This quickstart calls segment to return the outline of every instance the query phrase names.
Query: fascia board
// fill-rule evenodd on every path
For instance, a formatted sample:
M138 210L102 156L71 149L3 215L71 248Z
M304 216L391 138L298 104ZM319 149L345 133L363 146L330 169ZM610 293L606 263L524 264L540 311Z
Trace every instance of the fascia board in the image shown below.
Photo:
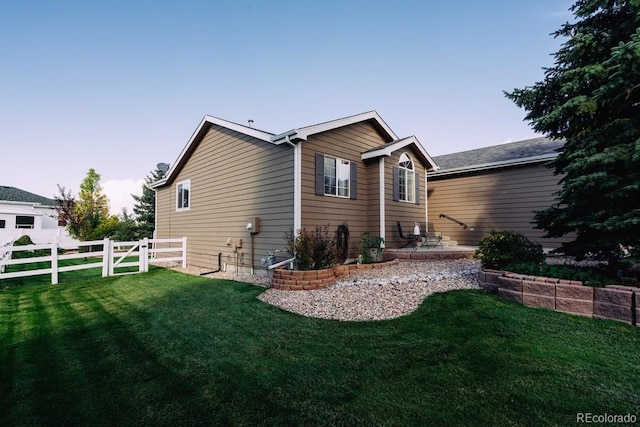
M496 162L474 165L443 170L429 173L429 177L435 177L458 174L466 173L485 170L494 169L512 166L524 165L528 164L541 163L552 160L558 155L556 154L544 154L546 155L534 156L525 158Z
M379 115L375 110L322 123L301 128L294 129L272 137L270 140L276 144L280 144L284 142L288 136L290 140L307 140L309 136L364 121L373 119L382 130L393 140L398 140L397 136L393 131Z
M37 211L29 210L11 209L7 206L0 206L0 214L20 215L31 216L44 216L44 213Z
M205 115L176 160L171 166L164 178L155 182L150 185L150 188L154 189L166 184L175 172L176 168L182 164L182 160L190 151L192 146L198 139L204 127L208 124L212 124L247 135L266 142L272 143L271 139L273 135L269 133L231 122L216 117Z
M167 181L166 177L159 180L149 184L149 186L151 189L155 189L164 185Z
M293 129L286 132L276 135L272 136L270 140L273 144L278 145L279 145L286 142L287 141L287 137L289 137L289 140L294 139L294 135L296 135L297 131L297 129Z
M206 122L218 125L225 128L247 135L251 136L257 139L267 142L272 142L271 139L273 136L273 134L253 128L224 120L219 118L207 115L203 120L200 127L202 127ZM199 129L198 128L194 134L196 136ZM192 140L194 137L192 135Z
M435 162L415 136L411 136L395 142L389 143L385 146L377 150L364 153L361 155L361 159L364 160L376 158L382 156L390 157L392 153L409 145L415 145L424 158L433 168L434 171L439 169Z

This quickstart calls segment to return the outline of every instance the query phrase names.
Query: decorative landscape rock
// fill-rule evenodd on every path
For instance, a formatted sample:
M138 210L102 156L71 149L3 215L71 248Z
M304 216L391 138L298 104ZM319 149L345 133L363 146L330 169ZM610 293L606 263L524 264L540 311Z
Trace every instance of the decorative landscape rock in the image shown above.
M310 270L302 271L279 268L274 270L271 284L273 288L285 290L311 290L320 289L336 283L336 278L345 276L349 274L353 271L381 268L397 264L399 261L394 260L383 263L375 264L360 264L342 265L330 268L319 270Z
M272 288L265 291L258 298L262 301L292 312L306 316L347 321L360 321L390 319L413 312L427 296L435 292L442 292L457 289L479 289L477 278L480 264L474 260L462 259L461 260L420 262L401 262L377 268L362 268L350 269L348 275L337 278L336 283L321 289L296 291Z

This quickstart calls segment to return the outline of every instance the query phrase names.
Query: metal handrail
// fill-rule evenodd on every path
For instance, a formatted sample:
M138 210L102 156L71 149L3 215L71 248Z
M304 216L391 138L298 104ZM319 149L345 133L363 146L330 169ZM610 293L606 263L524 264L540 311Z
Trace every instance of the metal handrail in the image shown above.
M465 229L469 228L467 224L448 215L441 213L440 215L439 213L439 218L444 218L449 220L461 226Z
M282 266L286 264L291 263L294 261L295 261L295 257L288 259L268 266L268 269L271 270Z

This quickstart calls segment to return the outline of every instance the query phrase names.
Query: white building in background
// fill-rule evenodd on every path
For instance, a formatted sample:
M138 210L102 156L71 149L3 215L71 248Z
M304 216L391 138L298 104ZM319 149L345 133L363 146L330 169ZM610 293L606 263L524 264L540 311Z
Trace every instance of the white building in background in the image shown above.
M28 235L34 243L39 244L51 243L55 241L64 246L74 247L75 243L63 225L59 225L57 212L55 208L55 201L14 187L0 186L0 242L14 240L23 235Z

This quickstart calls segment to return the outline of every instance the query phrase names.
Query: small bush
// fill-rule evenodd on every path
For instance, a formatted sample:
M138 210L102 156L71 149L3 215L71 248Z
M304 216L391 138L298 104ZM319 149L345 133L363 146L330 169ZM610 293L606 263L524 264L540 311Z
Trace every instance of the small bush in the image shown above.
M489 236L483 237L479 242L479 247L474 254L474 258L481 260L483 268L502 269L510 264L523 263L530 263L539 264L544 260L544 256L542 246L531 241L521 234L508 231L492 231Z
M22 251L12 252L11 257L13 259L20 259L36 257L48 256L50 253L50 251L45 249L39 249L41 250L29 251ZM13 242L13 246L24 246L33 245L34 243L29 235L23 235Z
M316 227L314 232L310 232L303 228L299 232L297 237L293 230L285 233L284 238L287 242L288 252L291 256L296 258L294 262L298 270L314 270L326 268L333 266L337 264L337 246L335 234L329 233L328 226L323 227Z
M372 235L369 231L366 231L361 234L360 239L360 253L362 256L362 262L366 264L375 262L381 260L385 239L381 237L376 235ZM374 253L376 257L381 259L374 259Z
M32 240L29 235L23 235L13 242L13 246L21 246L32 245L34 244Z
M602 272L594 268L579 267L577 266L538 264L532 263L517 263L505 266L503 270L521 274L546 277L561 279L581 281L587 286L602 287L617 283L616 279L608 276Z

